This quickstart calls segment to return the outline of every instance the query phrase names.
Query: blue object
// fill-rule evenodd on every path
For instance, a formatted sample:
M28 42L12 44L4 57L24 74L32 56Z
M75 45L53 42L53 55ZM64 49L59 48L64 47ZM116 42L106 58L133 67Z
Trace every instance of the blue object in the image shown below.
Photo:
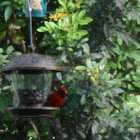
M35 10L35 9L32 9L32 17L36 17L36 18L45 18L46 17L46 14L50 14L50 13L56 13L56 11L47 11L47 0L43 0L41 1L41 5L42 5L43 10ZM27 12L25 14L24 13L17 13L17 15L25 15L26 17L29 17L29 15L28 12ZM25 5L26 5L26 0L25 0ZM25 8L27 8L26 6ZM26 11L27 11L27 10Z
M47 11L47 0L42 0L41 3L42 6L45 14L56 13L56 11Z

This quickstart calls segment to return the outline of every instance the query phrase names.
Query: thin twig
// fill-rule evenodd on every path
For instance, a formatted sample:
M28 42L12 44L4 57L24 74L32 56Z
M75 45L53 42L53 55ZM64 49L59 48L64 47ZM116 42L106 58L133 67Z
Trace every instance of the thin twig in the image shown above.
M72 56L70 52L69 51L69 55L72 61L73 66L75 66L75 63Z
M39 134L39 133L34 123L31 118L28 118L29 123L30 123L34 130L37 136L38 140L41 140Z
M16 121L15 119L10 129L12 130L17 120L21 118L19 116L17 119L16 117Z

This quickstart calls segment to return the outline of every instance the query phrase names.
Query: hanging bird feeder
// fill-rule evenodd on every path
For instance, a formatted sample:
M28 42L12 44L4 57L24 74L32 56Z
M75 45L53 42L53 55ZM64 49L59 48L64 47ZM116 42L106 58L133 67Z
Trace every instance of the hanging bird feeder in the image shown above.
M29 3L29 7L30 27L30 43L29 47L30 53L28 54L23 54L12 59L2 70L4 73L8 73L11 74L12 80L12 86L14 91L13 98L13 103L15 107L9 107L8 110L9 111L15 116L32 117L40 117L49 116L51 112L57 111L60 109L56 107L45 107L43 106L46 101L50 91L52 80L53 73L64 70L63 69L63 68L59 66L53 58L49 56L34 53L35 48L33 44L32 35L32 18L31 14L32 10Z
M24 54L16 57L9 62L9 63L1 70L6 73L10 73L12 78L12 86L14 91L13 98L13 103L15 107L10 107L9 110L13 115L18 116L32 116L32 117L36 116L40 117L41 116L48 115L48 112L55 110L59 110L59 108L51 107L43 107L44 103L45 103L50 92L51 85L52 81L52 77L54 72L61 71L63 70L63 68L57 65L56 61L52 58L51 57L39 54L32 53L30 54Z

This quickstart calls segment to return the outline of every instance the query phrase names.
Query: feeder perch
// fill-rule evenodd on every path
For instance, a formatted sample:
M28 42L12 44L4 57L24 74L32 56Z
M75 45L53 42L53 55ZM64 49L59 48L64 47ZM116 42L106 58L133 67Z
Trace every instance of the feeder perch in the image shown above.
M55 107L43 107L43 106L46 101L50 91L52 80L53 73L58 71L62 71L64 69L63 68L57 65L56 61L52 58L48 56L43 55L39 54L32 53L28 54L24 54L16 57L9 62L2 70L5 73L10 73L12 78L12 84L14 92L13 99L13 103L15 107L11 107L7 109L15 116L34 117L39 117L51 115L48 113L51 112L59 110L59 108Z

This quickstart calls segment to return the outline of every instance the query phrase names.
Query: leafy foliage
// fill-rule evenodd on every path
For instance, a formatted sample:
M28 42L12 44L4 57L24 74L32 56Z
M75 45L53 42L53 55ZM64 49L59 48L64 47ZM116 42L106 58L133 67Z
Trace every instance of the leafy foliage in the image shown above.
M85 13L86 15L86 10L82 10L80 13L76 12L73 14L69 14L65 17L63 19L59 19L57 23L56 25L56 23L52 21L50 22L46 21L44 22L45 26L42 26L37 29L39 33L40 32L44 32L48 31L51 36L50 37L52 38L48 38L48 36L44 36L43 40L44 41L40 43L40 46L45 47L47 45L48 45L47 43L52 46L54 46L54 43L56 43L58 44L57 50L63 50L65 49L69 51L73 51L73 47L76 47L79 40L81 40L82 37L88 34L89 33L85 30L79 28L82 27L80 26L89 24L92 20L92 18L88 17L84 17ZM67 48L63 48L66 46L67 46ZM55 39L55 42L54 41Z
M129 94L138 94L139 90L139 52L139 47L140 45L138 40L139 32L134 32L133 27L138 27L139 23L137 12L139 6L136 9L136 4L140 5L138 1L133 2L129 1L112 1L109 0L105 1L84 1L80 3L80 7L76 7L76 2L72 1L66 2L67 1L59 2L61 6L56 10L59 12L65 12L69 14L62 20L60 19L56 23L52 21L47 21L47 25L53 23L57 26L54 32L46 26L46 31L49 32L45 34L43 40L40 44L41 47L48 47L51 49L55 49L62 52L58 58L60 63L65 66L66 73L60 80L61 83L68 88L70 94L69 99L62 108L61 115L63 118L62 123L68 135L68 139L108 139L131 139L139 137L139 129L135 130L135 125L139 128L138 122L139 123L138 114L131 110L127 105ZM72 29L77 26L78 28L74 33L70 34L72 25L67 23L68 18L72 13L72 21L75 19L76 23L72 22L73 25ZM84 24L79 24L79 18L91 17L93 19L90 25L87 20L82 20ZM87 33L79 34L80 38L74 36L79 29L88 31ZM64 28L67 28L68 34L71 42L64 38L66 36L64 31L60 31ZM61 40L58 41L58 38L54 35L59 35L60 33ZM69 3L73 3L73 7L70 9ZM132 13L136 13L134 17L129 17ZM72 123L74 127L69 133ZM125 123L126 119L131 120ZM133 125L133 128L128 128ZM42 28L41 26L38 31Z

